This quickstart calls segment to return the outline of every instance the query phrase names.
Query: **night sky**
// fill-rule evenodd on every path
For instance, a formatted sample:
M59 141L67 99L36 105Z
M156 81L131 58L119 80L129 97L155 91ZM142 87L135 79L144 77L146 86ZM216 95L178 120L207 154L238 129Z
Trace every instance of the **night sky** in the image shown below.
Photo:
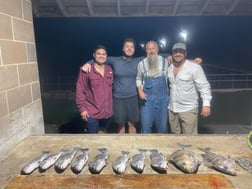
M120 56L123 42L126 37L130 37L135 39L137 43L153 40L157 41L163 37L167 38L168 43L166 48L159 51L162 53L170 53L173 43L183 41L178 33L182 30L188 31L188 38L186 43L188 48L188 58L199 57L203 58L203 65L210 67L218 66L243 73L252 73L252 17L233 17L229 16L225 17L200 17L153 17L121 18L35 18L34 22L38 61L41 75L77 75L80 65L91 58L94 47L99 44L105 45L108 50L108 55L113 56ZM145 56L145 51L138 45L135 56Z

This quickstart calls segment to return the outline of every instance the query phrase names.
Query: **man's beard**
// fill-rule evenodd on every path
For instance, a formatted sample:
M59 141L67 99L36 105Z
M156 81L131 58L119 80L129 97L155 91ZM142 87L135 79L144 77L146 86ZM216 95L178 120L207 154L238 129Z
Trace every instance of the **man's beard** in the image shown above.
M159 69L159 59L158 55L155 55L151 57L147 57L148 72L150 76L156 76L158 75L160 70Z
M134 56L132 55L127 55L124 51L123 53L123 54L126 59L130 59Z
M185 62L185 59L180 59L182 60L176 61L173 57L173 64L175 67L179 67L181 65Z

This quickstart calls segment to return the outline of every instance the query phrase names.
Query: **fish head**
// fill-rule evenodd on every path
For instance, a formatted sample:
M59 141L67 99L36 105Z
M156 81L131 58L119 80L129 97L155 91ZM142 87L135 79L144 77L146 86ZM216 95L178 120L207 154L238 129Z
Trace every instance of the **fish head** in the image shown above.
M160 168L164 169L168 169L168 165L167 161L161 161L160 164Z
M236 174L236 167L235 162L232 158L228 158L223 161L222 166L220 166L220 170L221 169L226 173L230 175L231 175L235 176Z
M181 166L183 170L187 173L196 173L198 169L199 165L199 163L191 162L186 162L181 165Z

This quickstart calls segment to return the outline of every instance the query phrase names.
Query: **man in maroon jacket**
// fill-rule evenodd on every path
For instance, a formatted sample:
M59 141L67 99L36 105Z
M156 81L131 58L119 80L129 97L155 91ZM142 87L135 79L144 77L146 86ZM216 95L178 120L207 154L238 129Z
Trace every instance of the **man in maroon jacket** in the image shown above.
M80 113L83 120L87 122L86 126L88 133L97 133L101 131L105 131L108 126L113 113L112 94L113 74L113 70L109 65L105 64L107 59L107 52L105 46L97 46L93 54L94 60L94 64L92 64L92 70L88 73L84 72L80 69L76 86L76 103Z

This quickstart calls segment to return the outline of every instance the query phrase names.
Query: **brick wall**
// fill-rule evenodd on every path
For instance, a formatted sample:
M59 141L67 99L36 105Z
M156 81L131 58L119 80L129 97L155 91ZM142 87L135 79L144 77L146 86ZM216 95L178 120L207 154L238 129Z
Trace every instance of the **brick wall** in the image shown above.
M30 135L39 135L44 134L44 128L41 98L39 78L35 44L31 0L0 0L0 131L0 158L24 138Z

